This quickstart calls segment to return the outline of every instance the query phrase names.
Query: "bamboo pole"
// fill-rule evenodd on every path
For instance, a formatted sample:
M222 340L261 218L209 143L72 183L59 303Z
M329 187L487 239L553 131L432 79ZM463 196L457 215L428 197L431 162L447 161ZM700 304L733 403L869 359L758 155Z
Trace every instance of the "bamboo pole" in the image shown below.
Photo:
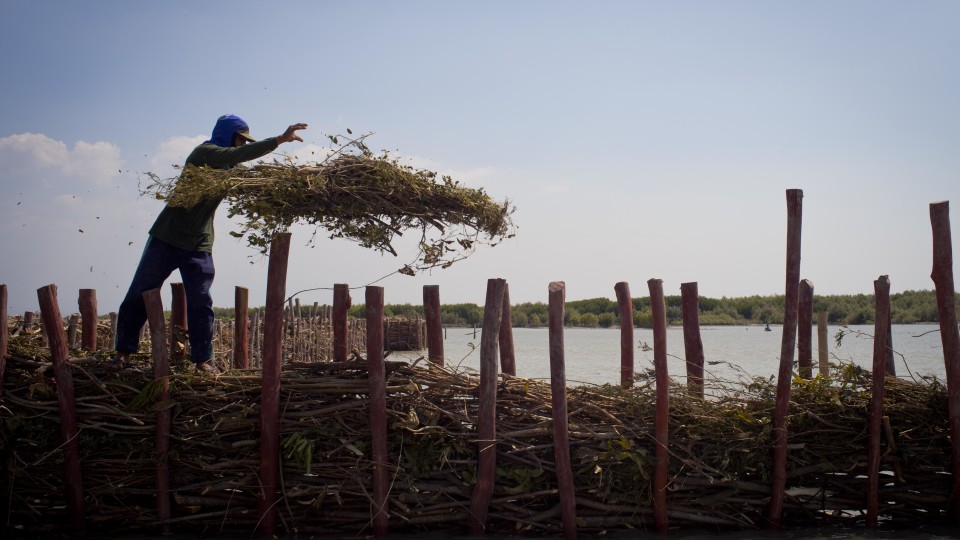
M818 344L819 366L819 373L823 378L829 375L828 352L828 312L818 312Z
M85 350L93 352L97 350L97 302L95 289L80 289L78 303L81 316L81 348Z
M799 282L797 345L797 359L799 376L809 380L813 377L812 361L812 335L813 313L813 297L814 285L812 281L805 279Z
M565 282L551 282L548 287L549 309L549 350L550 358L552 415L554 454L560 501L561 516L565 539L575 539L577 535L576 512L576 495L570 454L565 371L564 330L565 302Z
M424 310L427 329L427 334L428 356L429 361L441 366L444 365L444 353L440 304L439 285L425 285L423 288L423 294Z
M618 303L620 324L620 344L621 354L620 373L621 387L628 388L633 385L634 369L634 350L633 346L634 338L633 305L628 282L617 282L614 287Z
M791 189L787 191L787 245L784 319L776 398L772 430L773 442L773 453L771 477L771 496L768 512L768 518L771 528L778 529L781 522L786 481L787 449L787 423L792 376L792 372L798 315L799 278L800 272L802 209L802 190Z
M279 447L279 409L280 377L282 358L282 321L290 240L290 233L279 233L272 239L269 258L265 312L262 363L260 477L262 489L259 499L260 534L271 535L275 532L277 514L275 506L278 502L277 493L280 464Z
M497 380L497 361L499 330L502 318L502 307L506 282L502 279L494 278L488 280L484 310L480 352L480 378L478 419L479 451L477 477L472 496L469 519L469 527L472 535L481 535L485 531L490 502L495 484L497 447L496 440L496 402Z
M688 394L704 399L704 354L699 322L699 309L698 284L695 282L681 283L681 301L683 324L683 331L685 350Z
M885 367L889 347L890 301L889 291L890 283L888 276L881 276L874 282L875 296L875 323L872 382L868 431L868 476L867 499L867 527L876 528L878 524L880 445L883 410Z
M389 516L388 502L389 484L388 468L389 464L387 442L386 380L384 360L384 288L375 286L366 286L367 355L368 375L370 390L370 416L373 470L373 500L372 517L374 536L381 537L387 535L389 530L388 524Z
M248 332L248 288L237 286L235 288L235 314L233 348L234 346L233 365L235 369L247 369L249 365Z
M169 385L169 361L163 308L160 288L143 292L143 297L150 328L154 374L154 380L160 383L160 391L156 403L162 403L170 400ZM156 496L157 518L161 523L161 532L168 533L170 529L168 521L171 517L169 452L170 448L171 418L171 409L163 406L156 414L156 447L159 461L156 473Z
M669 528L667 510L666 492L668 481L668 461L669 457L668 446L669 416L669 379L667 367L666 310L661 279L649 279L648 284L653 322L654 346L654 362L656 389L655 424L655 461L653 502L656 527L659 534L666 534Z
M7 307L8 301L8 292L6 284L0 284L0 405L3 405L3 385L6 362L6 358L9 344L9 335Z
M500 364L502 372L512 376L516 376L516 365L515 352L512 328L512 310L510 305L509 290L509 285L505 283L502 313L502 318L499 331L499 348Z
M960 332L957 325L956 300L953 271L952 246L948 200L930 204L930 214L933 236L933 268L931 277L934 282L938 308L938 315L945 366L948 392L948 406L951 446L952 470L951 512L954 521L960 521Z
M351 299L349 291L349 286L346 284L334 284L333 312L333 360L337 362L346 362L349 350L349 338L348 311L351 305Z
M170 285L172 298L171 300L170 335L170 353L174 362L178 362L184 359L187 345L186 340L182 345L178 339L178 335L182 335L187 329L188 325L186 303L186 295L183 283L177 282Z
M82 533L85 529L84 517L85 507L83 492L83 484L78 437L77 418L73 377L69 365L69 355L66 343L66 337L58 304L56 286L52 284L37 290L43 326L49 345L57 391L60 422L61 446L64 458L66 499L75 531Z

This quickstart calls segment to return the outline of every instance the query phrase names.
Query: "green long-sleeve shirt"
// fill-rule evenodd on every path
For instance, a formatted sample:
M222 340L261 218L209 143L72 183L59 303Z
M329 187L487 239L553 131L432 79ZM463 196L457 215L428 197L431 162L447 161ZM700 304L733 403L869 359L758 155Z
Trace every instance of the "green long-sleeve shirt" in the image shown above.
M214 216L223 197L206 199L189 208L167 206L162 210L149 232L151 236L181 249L192 251L212 252L214 240ZM204 166L227 169L244 162L259 158L275 150L279 144L276 137L270 137L256 142L237 147L222 147L211 144L202 144L195 148L186 160L185 165Z

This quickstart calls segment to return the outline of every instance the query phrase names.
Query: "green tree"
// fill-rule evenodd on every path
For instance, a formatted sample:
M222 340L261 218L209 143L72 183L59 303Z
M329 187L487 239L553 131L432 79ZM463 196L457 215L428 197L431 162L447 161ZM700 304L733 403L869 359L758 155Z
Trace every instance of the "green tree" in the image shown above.
M581 315L580 322L580 326L588 328L592 328L597 327L598 323L598 316L593 313L586 313Z

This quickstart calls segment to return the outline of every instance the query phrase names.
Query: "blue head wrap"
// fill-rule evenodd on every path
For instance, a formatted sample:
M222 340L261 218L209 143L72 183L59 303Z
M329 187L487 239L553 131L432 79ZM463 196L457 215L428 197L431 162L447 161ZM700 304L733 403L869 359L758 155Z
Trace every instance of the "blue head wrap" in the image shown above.
M222 147L232 147L234 134L239 131L245 132L249 131L248 124L236 115L224 115L219 117L213 130L212 135L210 140L204 142L203 144L212 144Z

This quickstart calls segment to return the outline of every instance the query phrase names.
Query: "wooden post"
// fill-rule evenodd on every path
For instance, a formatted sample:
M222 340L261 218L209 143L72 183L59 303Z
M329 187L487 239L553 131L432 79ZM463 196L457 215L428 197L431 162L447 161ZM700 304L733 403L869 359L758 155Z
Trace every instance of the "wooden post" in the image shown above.
M444 365L444 358L443 341L441 333L441 327L442 329L439 290L439 285L425 285L423 288L423 295L424 309L427 331L428 358L430 362L440 365Z
M628 282L617 282L614 287L618 303L620 324L620 346L621 354L620 373L621 387L628 388L633 385L635 359L634 358L634 334L633 305Z
M116 312L110 312L108 315L110 323L110 336L109 341L111 346L115 346L116 342L117 326L118 316Z
M170 353L174 362L182 361L185 358L187 343L180 343L177 337L184 334L187 329L188 325L186 305L186 295L183 283L171 283L171 292L172 298L171 302L170 339Z
M24 330L30 330L33 328L34 320L34 312L29 310L24 313L21 325Z
M805 279L799 282L797 343L797 359L799 376L806 379L811 379L813 375L812 362L812 335L813 313L813 297L814 285L812 281Z
M892 310L888 308L886 312L887 319L886 323L887 333L887 348L885 352L885 371L887 375L894 377L896 376L896 369L893 351L892 324Z
M303 345L301 337L302 323L302 313L299 298L295 298L292 310L293 318L292 324L293 334L293 345L292 349L294 358L300 361L303 361L302 355L303 351Z
M496 418L497 364L499 329L502 318L502 307L506 282L502 279L489 279L486 293L480 351L480 378L478 419L479 453L476 484L473 491L470 510L469 524L471 535L482 535L486 527L489 505L495 484L497 447L496 440Z
M351 299L349 291L349 286L346 284L334 284L333 312L333 360L337 362L343 362L347 361L349 349L348 311L351 305Z
M948 394L949 429L951 442L952 472L951 514L954 520L960 520L960 332L957 325L956 301L953 270L952 243L949 216L949 203L945 201L930 204L930 214L933 236L933 268L931 277L935 284L940 332L944 357Z
M668 478L669 380L667 368L666 310L661 279L649 279L648 284L653 322L654 346L654 362L656 389L655 424L655 464L653 494L654 517L658 533L665 535L668 531L668 523L666 493Z
M694 397L704 398L704 353L699 324L699 307L698 286L697 282L681 283L681 301L682 311L688 393Z
M69 318L67 330L67 342L68 350L76 348L77 344L77 335L80 323L80 313L73 313Z
M890 283L888 276L881 276L874 282L875 294L875 323L872 384L868 430L868 475L867 498L867 527L876 528L878 524L880 449L881 427L883 409L885 366L889 344L887 343L890 320L890 299L889 295Z
M280 233L273 238L269 256L264 328L262 363L260 473L260 482L263 490L259 499L259 530L261 534L272 535L275 531L277 514L275 506L278 501L277 494L280 464L279 447L279 402L282 355L283 311L290 241L290 233Z
M81 348L88 351L95 352L97 349L97 310L96 289L80 289L78 303L81 316Z
M828 312L818 312L818 342L819 364L819 374L826 378L829 374L828 351Z
M166 338L166 328L160 289L153 289L142 293L150 328L154 378L160 385L160 392L156 400L157 403L164 403L170 399L169 388L169 359ZM168 521L171 516L170 491L170 467L168 457L170 448L171 412L170 407L164 407L156 413L156 446L159 462L156 474L157 504L157 518L161 523L161 531L167 533L170 529Z
M370 389L370 417L372 448L373 482L373 502L372 517L374 536L381 537L387 535L389 530L388 523L389 516L388 499L389 488L387 438L386 381L384 359L384 288L374 286L367 286L365 296L368 376Z
M2 405L4 376L9 340L8 316L7 312L8 298L7 284L0 284L0 405Z
M560 499L560 504L564 538L575 539L577 534L575 499L576 495L569 447L568 416L565 371L564 341L565 287L564 282L551 282L548 287L549 299L549 344L551 384L553 439L555 462Z
M502 313L502 318L499 331L499 350L500 364L502 372L512 376L516 376L516 367L515 352L512 328L512 310L510 305L509 292L509 285L505 283Z
M260 310L256 309L253 314L253 318L251 324L251 336L250 343L251 341L250 349L256 352L259 350L262 344L261 339L260 314ZM262 366L262 355L260 361L254 363L254 367Z
M787 421L792 378L792 372L798 315L798 307L801 243L802 207L803 190L791 189L787 191L787 245L784 319L776 398L772 429L773 443L773 453L771 477L771 498L768 510L768 518L771 528L778 529L781 523L786 476L787 448Z
M235 369L247 369L249 365L248 332L248 288L237 286L235 288L235 301L234 342L234 348L233 365Z
M49 345L57 391L60 422L61 445L64 457L66 500L75 530L81 533L85 528L84 520L85 508L83 493L83 484L78 437L77 418L73 377L69 365L69 355L66 344L66 337L57 298L57 290L54 284L37 289L43 325Z

